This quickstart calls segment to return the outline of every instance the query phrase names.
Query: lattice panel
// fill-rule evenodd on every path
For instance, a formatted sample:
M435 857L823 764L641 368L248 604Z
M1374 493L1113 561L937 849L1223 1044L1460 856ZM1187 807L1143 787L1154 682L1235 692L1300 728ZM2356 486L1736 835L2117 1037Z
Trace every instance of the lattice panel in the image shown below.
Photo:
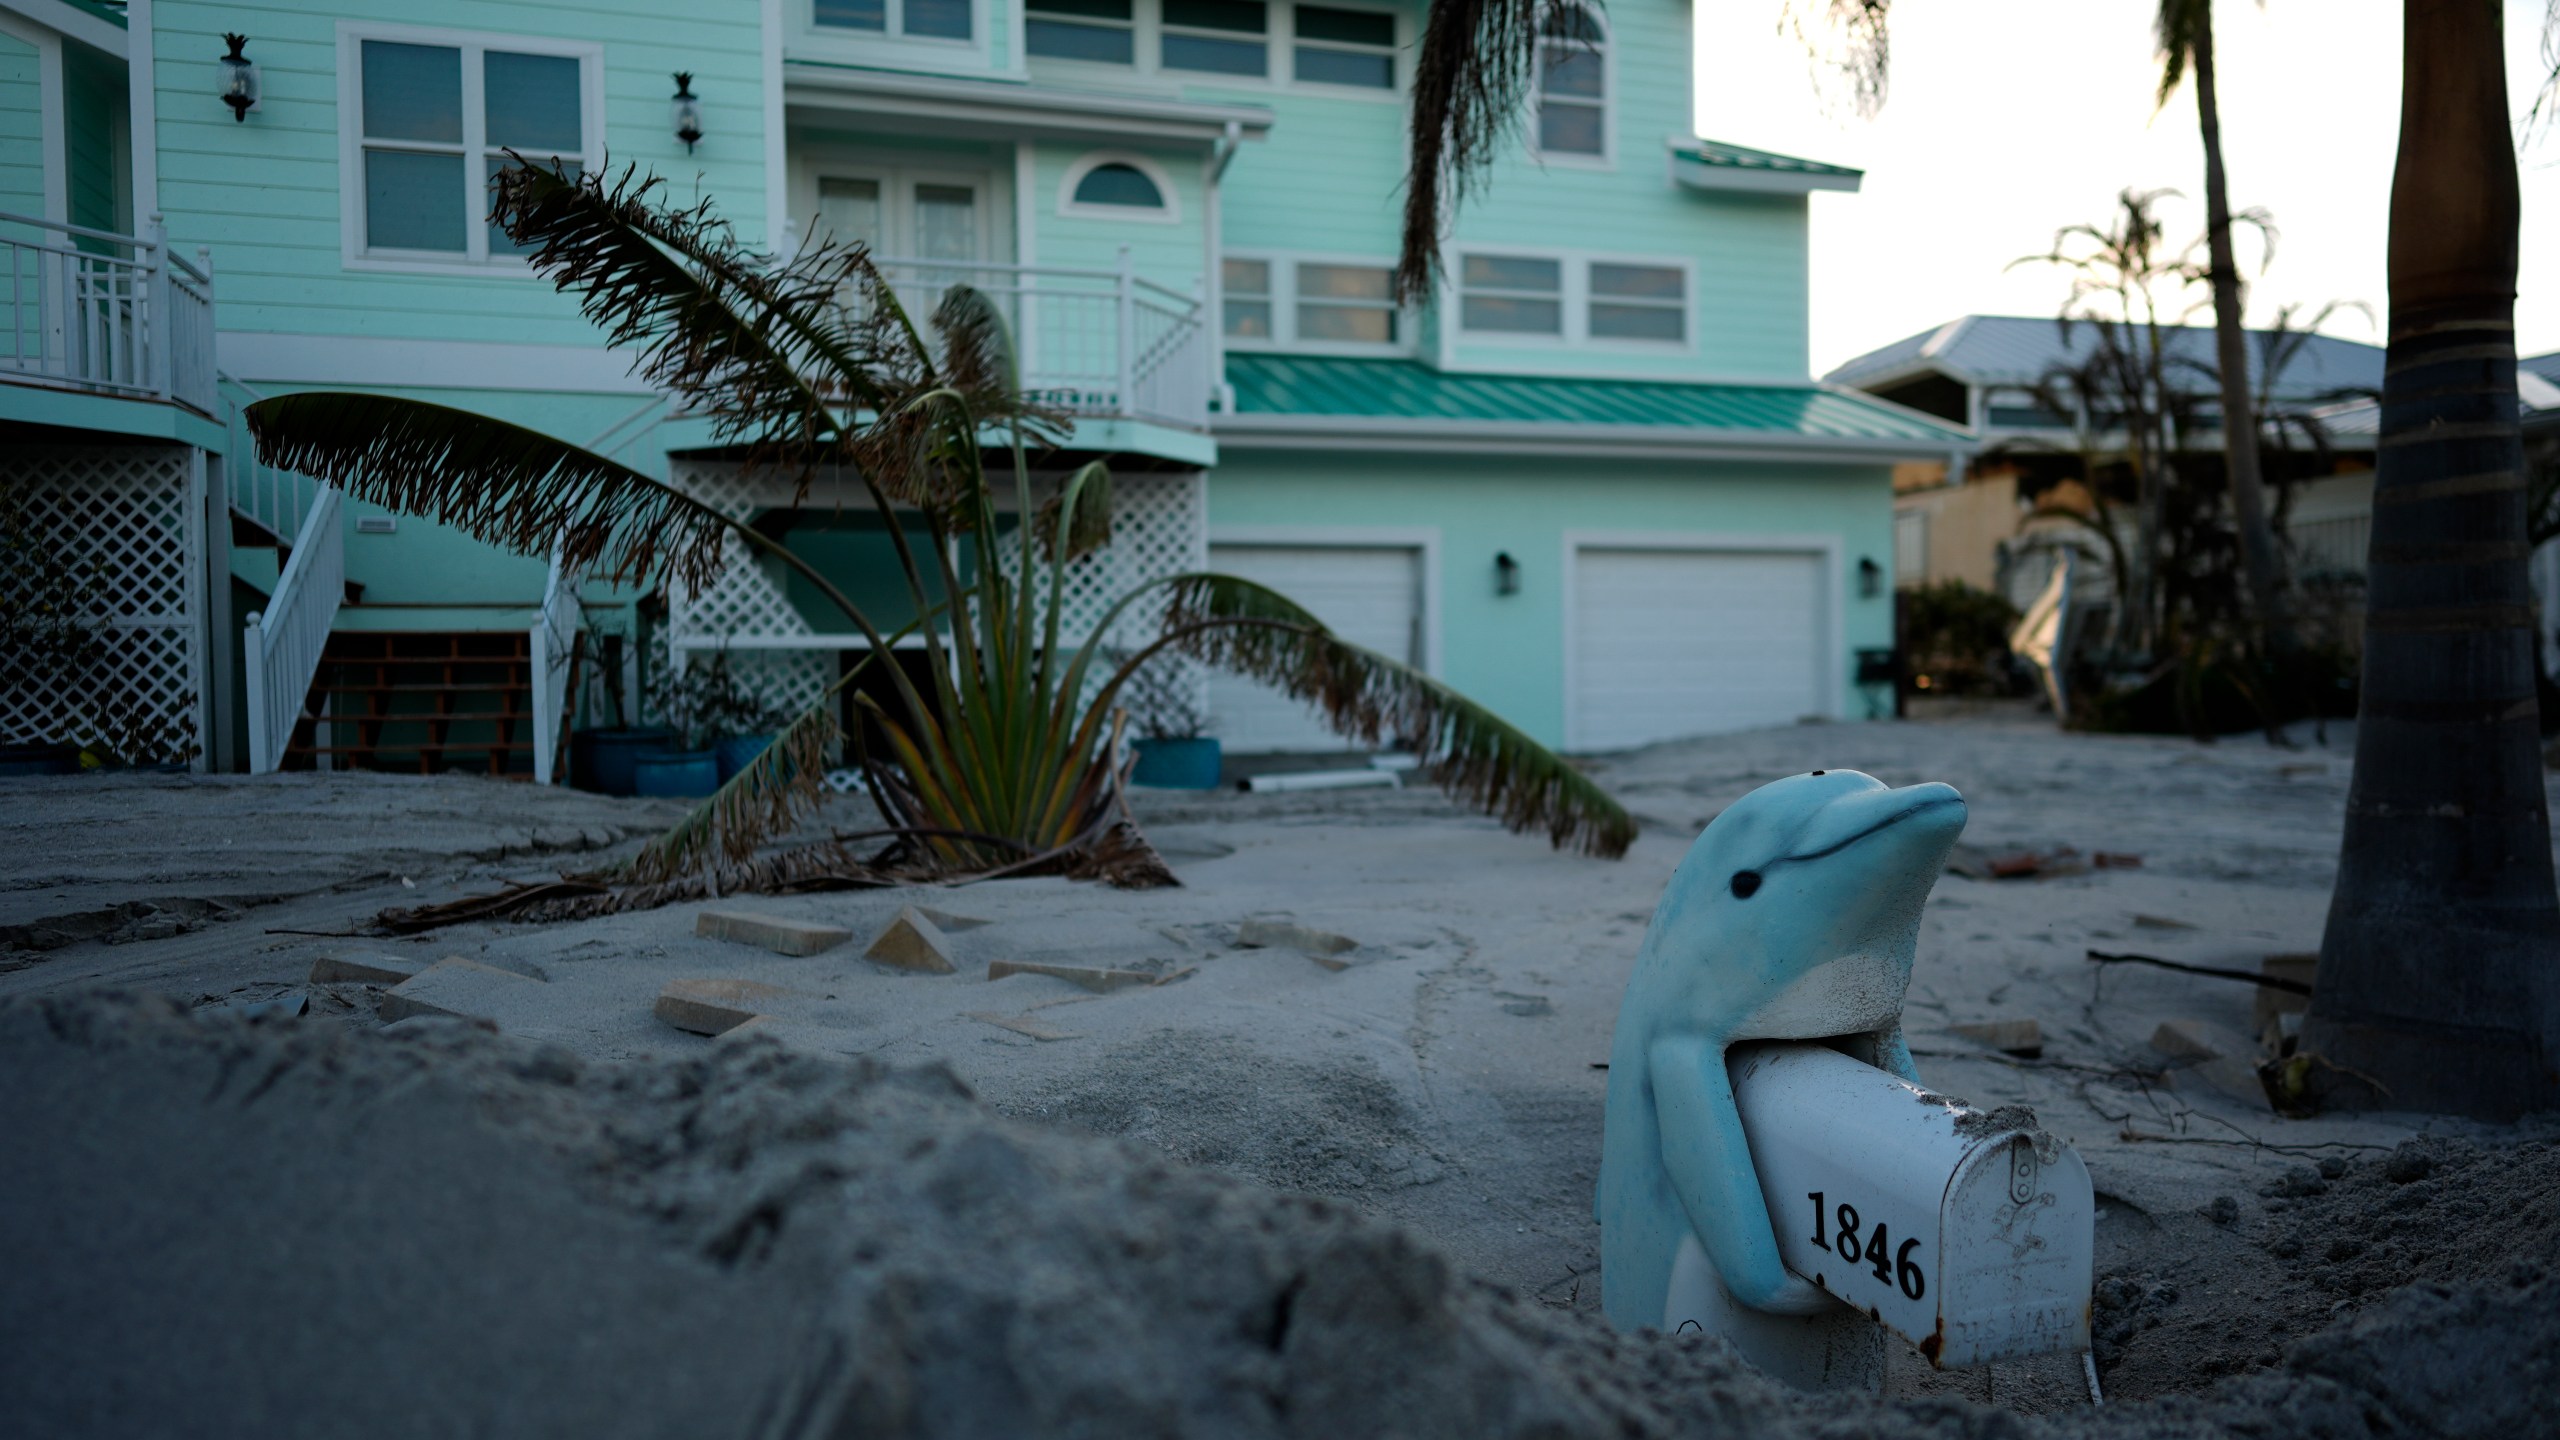
M719 575L695 595L676 585L669 591L669 639L694 647L692 656L699 659L703 645L719 648L740 637L773 638L811 637L817 633L792 602L773 568L734 535L723 540L723 565ZM837 661L831 649L732 649L728 653L732 673L775 708L794 713L815 703L837 676ZM736 463L680 462L673 467L673 481L680 489L741 520L793 498L786 489L765 478L750 480Z
M104 587L104 613L80 618L109 628L101 657L72 674L38 675L0 656L0 737L15 741L150 742L150 751L126 758L166 761L185 758L200 749L199 717L201 617L195 612L201 539L190 522L190 452L182 447L17 447L0 464L0 484L12 487L37 549L83 568L96 564Z
M1068 565L1063 597L1062 637L1078 645L1093 633L1111 607L1138 585L1158 578L1207 568L1208 548L1204 473L1116 475L1112 543ZM1134 652L1158 634L1163 605L1150 599L1127 609L1104 638L1106 648ZM1167 684L1187 696L1196 715L1207 715L1207 673L1188 660L1167 656L1150 663L1172 672ZM1006 547L1005 573L1018 580L1020 568L1018 547ZM1098 666L1095 687L1109 670Z

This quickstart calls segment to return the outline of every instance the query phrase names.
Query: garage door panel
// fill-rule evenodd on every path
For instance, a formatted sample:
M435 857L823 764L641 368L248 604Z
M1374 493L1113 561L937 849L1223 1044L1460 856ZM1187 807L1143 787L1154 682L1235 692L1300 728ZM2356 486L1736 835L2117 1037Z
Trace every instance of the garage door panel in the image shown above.
M1420 550L1405 546L1215 544L1210 551L1211 569L1266 585L1302 605L1344 640L1410 663L1418 663L1421 574ZM1338 752L1352 745L1318 720L1315 706L1290 699L1274 688L1221 672L1210 680L1211 730L1230 752Z
M1688 736L1789 722L1822 709L1827 617L1822 556L1813 553L1691 550L1592 549L1576 552L1572 710L1575 744L1584 749L1614 749Z

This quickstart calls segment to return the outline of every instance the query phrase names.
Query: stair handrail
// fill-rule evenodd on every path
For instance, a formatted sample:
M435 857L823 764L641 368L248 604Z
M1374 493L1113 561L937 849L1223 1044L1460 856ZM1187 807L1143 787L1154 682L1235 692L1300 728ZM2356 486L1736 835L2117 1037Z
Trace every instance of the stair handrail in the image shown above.
M540 610L530 632L530 680L534 727L533 746L535 783L552 784L557 770L557 756L582 613L578 593L582 580L564 564L561 551L555 544Z
M340 523L341 491L325 486L316 493L295 536L292 551L266 608L246 616L244 642L251 774L279 770L303 711L345 591L344 541Z

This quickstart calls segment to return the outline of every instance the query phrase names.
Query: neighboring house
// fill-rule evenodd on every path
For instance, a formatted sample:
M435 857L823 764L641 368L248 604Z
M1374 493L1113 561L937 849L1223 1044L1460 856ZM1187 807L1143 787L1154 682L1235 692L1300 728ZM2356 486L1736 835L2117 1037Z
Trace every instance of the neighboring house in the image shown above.
M1857 172L1693 138L1688 5L1646 0L1558 12L1521 142L1455 219L1439 293L1412 309L1390 302L1417 0L809 0L617 6L612 25L524 0L422 9L375 0L281 0L253 11L197 0L0 0L0 86L0 181L21 187L0 209L143 240L98 242L219 310L114 309L178 359L183 385L121 389L40 325L0 360L0 418L65 443L64 457L0 461L0 480L61 492L82 454L151 447L200 499L192 699L214 763L457 765L546 774L578 665L662 643L679 659L726 649L778 703L814 695L862 642L812 597L744 560L703 594L654 602L259 469L231 415L254 396L321 387L375 387L495 415L607 452L765 523L895 627L907 618L884 531L825 486L800 504L747 481L698 418L672 413L485 221L484 180L508 148L589 168L635 164L714 204L749 243L787 249L813 230L864 241L917 305L966 280L1009 308L1032 385L1076 415L1044 479L1103 455L1121 476L1117 579L1208 564L1278 585L1354 640L1422 664L1551 744L1594 751L1805 716L1861 716L1856 651L1890 645L1891 468L1967 450L1962 426L1807 379L1808 194L1857 188ZM1222 679L1207 688L1214 729L1234 750L1340 748L1296 705ZM223 31L247 28L260 102L238 120L224 102ZM20 265L60 263L67 231L4 232ZM688 72L701 134L687 144L670 123L676 71ZM206 251L207 283L165 259Z
M1971 428L1981 441L1979 458L1970 463L1904 466L1896 475L1896 575L1904 587L1950 579L2002 592L2022 607L2044 586L2050 564L2028 556L2037 535L2068 533L2069 523L2032 521L2029 514L2071 494L2054 488L2082 483L2081 446L2117 444L2091 416L2056 413L2036 391L2058 368L2086 361L2100 343L2096 326L2038 318L1976 315L1960 318L1850 360L1824 378ZM2306 411L2333 404L2342 396L2378 393L2382 377L2381 347L2312 333L2280 369L2269 395L2277 409ZM2333 433L2330 456L2314 456L2294 432L2295 453L2271 460L2270 478L2294 483L2297 506L2332 473L2370 469L2372 437ZM2163 327L2173 383L2210 395L2214 388L2214 334L2208 326ZM2219 467L2221 446L2219 402L2204 401L2174 463ZM2251 331L2249 346L2252 391L2260 391L2267 331ZM2090 594L2105 593L2104 574L2092 566L2082 581Z

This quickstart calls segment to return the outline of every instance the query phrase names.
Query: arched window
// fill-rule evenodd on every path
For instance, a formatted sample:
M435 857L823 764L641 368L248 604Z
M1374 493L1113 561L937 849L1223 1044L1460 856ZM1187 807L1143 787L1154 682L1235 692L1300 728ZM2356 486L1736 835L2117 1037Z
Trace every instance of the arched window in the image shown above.
M1062 215L1171 224L1178 219L1178 203L1169 177L1161 167L1143 156L1127 152L1099 152L1079 158L1063 175L1059 195L1059 210Z
M1163 194L1155 182L1135 166L1118 161L1094 166L1076 185L1073 196L1075 204L1161 210L1165 205Z
M1607 34L1599 17L1586 7L1573 5L1554 8L1542 22L1537 65L1537 152L1546 155L1605 157L1607 153Z

